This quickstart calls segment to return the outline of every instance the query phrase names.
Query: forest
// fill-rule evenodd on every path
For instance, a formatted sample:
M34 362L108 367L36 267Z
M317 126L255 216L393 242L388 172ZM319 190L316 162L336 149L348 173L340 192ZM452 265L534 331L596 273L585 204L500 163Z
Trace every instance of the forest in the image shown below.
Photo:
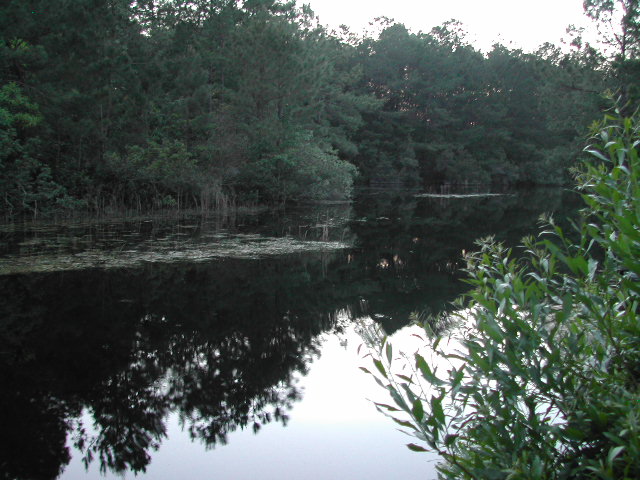
M603 91L612 90L633 104L638 95L639 2L586 0L585 13L612 35L603 37L604 48L595 48L574 31L569 46L543 45L533 54L496 44L490 52L481 52L466 40L464 26L452 20L428 32L414 32L387 18L375 20L376 35L355 34L345 27L333 32L320 24L309 7L275 0L76 0L7 0L0 8L0 213L6 217L80 211L96 213L193 207L204 212L246 205L317 201L339 201L349 198L354 185L481 185L564 184L580 152L589 124L601 116ZM616 25L611 6L618 3L627 8L621 22Z

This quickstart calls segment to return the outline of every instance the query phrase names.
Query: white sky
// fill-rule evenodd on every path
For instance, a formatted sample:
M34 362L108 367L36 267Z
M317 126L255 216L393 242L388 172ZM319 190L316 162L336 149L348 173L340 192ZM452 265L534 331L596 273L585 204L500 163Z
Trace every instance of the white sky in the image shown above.
M298 4L308 3L319 18L321 24L334 28L342 24L349 26L355 32L361 32L374 17L385 16L405 24L412 32L422 31L426 32L448 20L454 18L462 22L470 34L469 38L477 47L488 51L496 40L508 46L532 51L546 41L559 44L561 38L567 38L566 27L570 24L585 26L590 25L590 21L583 15L582 0L537 0L533 1L511 0L355 0L298 0Z

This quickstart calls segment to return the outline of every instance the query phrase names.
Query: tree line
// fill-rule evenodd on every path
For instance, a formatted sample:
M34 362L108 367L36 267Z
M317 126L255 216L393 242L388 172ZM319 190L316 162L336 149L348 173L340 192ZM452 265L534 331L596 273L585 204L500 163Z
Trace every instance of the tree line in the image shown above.
M498 45L485 54L467 42L461 24L451 21L428 32L411 33L405 26L386 19L378 19L379 36L353 34L345 28L333 32L319 24L309 7L276 0L77 0L8 0L0 8L0 209L6 216L78 209L93 211L186 207L207 210L229 208L236 204L347 199L354 183L435 184L556 184L564 182L577 154L587 124L598 116L603 89L623 87L629 99L637 97L638 2L621 0L619 4L631 4L624 35L611 37L612 44L623 39L624 48L608 57L575 35L570 50L547 44L532 54ZM586 13L604 26L613 24L616 18L609 2L585 1Z

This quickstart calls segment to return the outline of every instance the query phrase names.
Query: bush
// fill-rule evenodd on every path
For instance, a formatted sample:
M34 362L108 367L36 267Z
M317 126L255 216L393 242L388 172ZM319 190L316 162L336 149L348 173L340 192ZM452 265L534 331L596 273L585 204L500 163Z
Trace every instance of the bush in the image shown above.
M473 479L640 479L640 323L638 316L640 285L640 200L638 147L640 140L637 118L622 118L618 112L598 124L591 144L586 150L592 156L578 176L579 188L587 206L571 240L549 217L539 240L524 239L524 253L517 255L489 239L480 242L481 250L466 257L471 291L461 302L457 311L458 326L451 335L459 351L441 346L445 343L427 334L429 350L447 370L443 373L419 353L406 356L411 359L410 372L396 373L399 361L386 337L379 338L374 353L375 379L391 393L392 404L377 404L379 409L392 417L420 440L408 446L415 451L436 450L443 457L438 469L440 478Z

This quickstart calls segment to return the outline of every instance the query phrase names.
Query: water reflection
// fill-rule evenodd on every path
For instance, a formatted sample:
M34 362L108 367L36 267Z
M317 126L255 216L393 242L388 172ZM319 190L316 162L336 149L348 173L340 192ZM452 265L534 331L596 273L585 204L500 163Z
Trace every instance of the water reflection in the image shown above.
M372 314L382 321L388 334L405 325L411 312L434 314L450 307L451 302L465 290L465 285L461 282L462 252L474 249L476 240L491 235L511 246L517 245L523 236L535 233L541 212L556 212L559 224L564 225L563 217L577 209L579 200L574 193L558 189L536 189L498 197L444 198L419 198L410 192L373 191L366 199L354 205L355 217L350 226L359 248L353 253L350 283L362 289L359 294L368 301L368 309L359 313Z
M6 445L0 452L0 469L10 478L55 478L70 460L66 437L82 451L86 462L95 461L105 470L139 472L148 466L154 450L164 441L168 415L177 415L193 439L208 447L225 444L229 433L242 427L258 431L268 422L286 423L291 407L303 397L298 380L320 351L320 334L340 331L348 320L368 315L381 322L389 333L407 324L411 312L439 312L464 290L459 271L460 250L473 248L474 238L494 234L511 243L533 230L539 212L562 209L568 205L562 191L548 191L537 194L479 199L450 199L416 198L413 194L374 192L352 207L301 211L252 217L224 226L226 232L274 237L292 236L305 241L348 241L353 248L330 251L300 251L267 258L222 258L206 262L145 262L129 268L100 268L0 276L0 287L4 293L0 302L0 423L5 426ZM123 240L128 248L154 250L154 241L175 242L177 231L187 244L210 243L217 228L193 219L174 225L149 227L145 221L121 241L105 226L99 235L95 226L51 226L59 253L65 254L98 248L86 235L113 248ZM46 228L35 234L27 229L3 230L7 257L36 237L47 244ZM71 231L90 243L84 247L68 236ZM82 411L90 412L93 425L82 425ZM123 237L126 228L116 228Z
M87 461L97 458L106 469L141 471L148 464L150 451L157 447L165 433L164 420L169 411L178 411L194 437L211 446L225 441L227 433L245 425L258 430L262 424L272 421L286 422L286 412L301 395L292 380L293 372L305 372L310 357L316 353L315 337L335 325L331 313L339 309L323 284L322 263L309 257L269 261L226 261L208 265L151 265L144 269L113 271L88 271L0 278L0 285L7 299L2 306L2 343L3 415L9 415L2 425L11 425L10 419L33 418L32 424L14 424L25 444L14 443L17 452L34 452L33 439L42 438L43 424L49 441L43 439L42 478L49 477L69 459L64 447L68 423L86 406L92 413L98 434L93 438L76 431L75 443L85 452ZM4 469L18 478L37 477L32 460L10 456Z

